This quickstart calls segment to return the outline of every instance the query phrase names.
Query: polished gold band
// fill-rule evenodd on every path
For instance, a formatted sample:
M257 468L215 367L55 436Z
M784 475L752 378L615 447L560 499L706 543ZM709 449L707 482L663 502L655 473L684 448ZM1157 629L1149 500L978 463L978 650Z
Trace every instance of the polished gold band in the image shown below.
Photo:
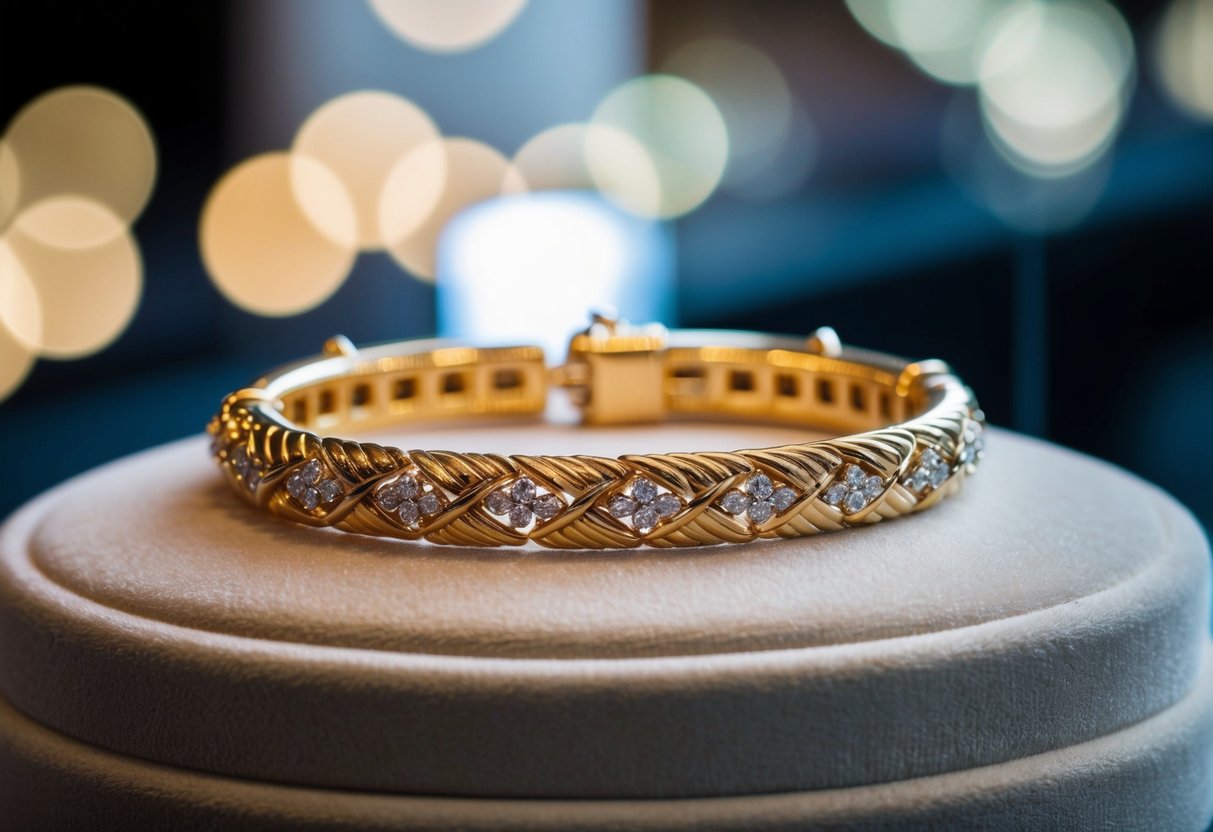
M556 548L612 548L692 546L807 535L877 522L924 509L957 490L982 457L984 419L969 389L939 360L914 362L840 345L832 330L821 329L805 340L736 332L663 330L601 318L572 339L567 363L549 370L539 347L467 347L439 341L405 341L356 351L344 337L330 340L321 358L287 366L228 396L208 427L215 459L245 500L293 521L358 533L469 546L538 544ZM846 433L837 438L751 450L608 457L503 455L401 449L329 436L328 432L454 417L542 414L551 387L567 388L588 424L649 421L672 415L732 417L739 420L787 423Z

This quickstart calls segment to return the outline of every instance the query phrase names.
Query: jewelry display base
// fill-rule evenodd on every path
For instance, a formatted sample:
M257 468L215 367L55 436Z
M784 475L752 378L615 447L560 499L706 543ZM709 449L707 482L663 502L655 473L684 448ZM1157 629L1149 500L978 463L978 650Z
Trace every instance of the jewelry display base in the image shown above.
M1209 642L1208 543L1190 515L1162 492L1104 463L1012 434L991 430L983 466L961 494L918 516L820 537L698 549L590 552L439 547L299 527L257 512L230 493L198 438L155 449L82 475L31 502L8 521L0 542L0 820L13 829L883 829L928 827L1205 830L1213 816L1213 657ZM805 439L786 429L695 424L589 431L533 426L426 431L425 446L488 451L614 453L755 446Z

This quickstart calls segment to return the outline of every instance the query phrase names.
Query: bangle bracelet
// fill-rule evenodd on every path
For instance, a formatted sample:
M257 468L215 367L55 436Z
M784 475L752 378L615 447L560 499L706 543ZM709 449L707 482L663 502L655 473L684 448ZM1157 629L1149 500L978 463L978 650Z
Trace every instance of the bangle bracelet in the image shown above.
M939 360L913 362L841 345L833 331L823 327L806 340L737 332L668 330L596 317L592 326L572 337L567 363L548 370L539 347L469 347L442 341L406 341L357 350L340 335L327 343L322 357L284 367L227 396L209 426L212 454L239 494L256 506L296 522L364 534L469 546L524 545L587 549L689 546L800 536L868 524L924 509L958 490L982 456L984 419L969 389ZM542 414L550 387L567 388L587 425L651 421L670 414L798 424L850 434L837 438L751 450L596 457L503 455L393 448L329 436L332 431L469 415Z

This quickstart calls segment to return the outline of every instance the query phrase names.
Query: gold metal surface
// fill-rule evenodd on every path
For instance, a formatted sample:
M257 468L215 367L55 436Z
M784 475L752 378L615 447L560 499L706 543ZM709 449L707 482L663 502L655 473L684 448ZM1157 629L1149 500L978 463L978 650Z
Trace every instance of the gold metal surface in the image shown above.
M958 490L981 456L983 417L971 393L942 361L913 362L839 345L831 329L804 340L735 332L672 331L600 319L571 341L568 364L548 370L539 347L472 347L437 341L409 341L357 350L344 338L331 339L321 357L280 369L227 397L209 426L214 456L240 495L254 504L293 521L366 534L475 546L536 544L559 548L613 548L690 546L812 534L876 522L921 510ZM800 425L848 434L838 438L752 450L603 457L502 455L405 450L332 437L335 432L451 417L541 415L551 386L567 388L589 425L708 415ZM520 524L490 509L509 503L530 520ZM742 513L732 511L746 500L756 505ZM926 470L940 481L923 486Z

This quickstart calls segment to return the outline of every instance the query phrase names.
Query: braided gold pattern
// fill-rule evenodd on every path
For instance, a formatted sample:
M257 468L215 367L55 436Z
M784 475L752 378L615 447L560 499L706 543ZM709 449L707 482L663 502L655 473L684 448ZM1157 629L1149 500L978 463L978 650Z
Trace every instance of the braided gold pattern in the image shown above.
M257 506L298 523L332 527L354 533L465 546L537 545L562 549L611 549L702 546L830 532L915 513L958 491L981 455L982 415L970 393L945 367L928 363L909 365L897 383L914 384L927 403L924 412L899 424L832 439L758 449L721 452L628 455L617 458L591 456L503 455L401 449L325 436L294 425L282 416L282 403L260 385L229 394L209 426L215 458L238 493ZM636 523L610 510L611 502L643 482L653 492L677 497L677 510L647 524ZM786 506L755 517L726 509L726 495L750 488L757 474L785 489ZM505 495L521 480L529 481L523 493L550 495L548 517L523 506L528 522L517 524L490 509L493 493ZM410 504L407 518L396 508L404 498L428 495L428 502ZM930 455L932 479L910 475ZM849 506L840 495L862 487L867 489ZM395 488L390 501L382 495L388 488ZM735 504L751 500L734 495Z

